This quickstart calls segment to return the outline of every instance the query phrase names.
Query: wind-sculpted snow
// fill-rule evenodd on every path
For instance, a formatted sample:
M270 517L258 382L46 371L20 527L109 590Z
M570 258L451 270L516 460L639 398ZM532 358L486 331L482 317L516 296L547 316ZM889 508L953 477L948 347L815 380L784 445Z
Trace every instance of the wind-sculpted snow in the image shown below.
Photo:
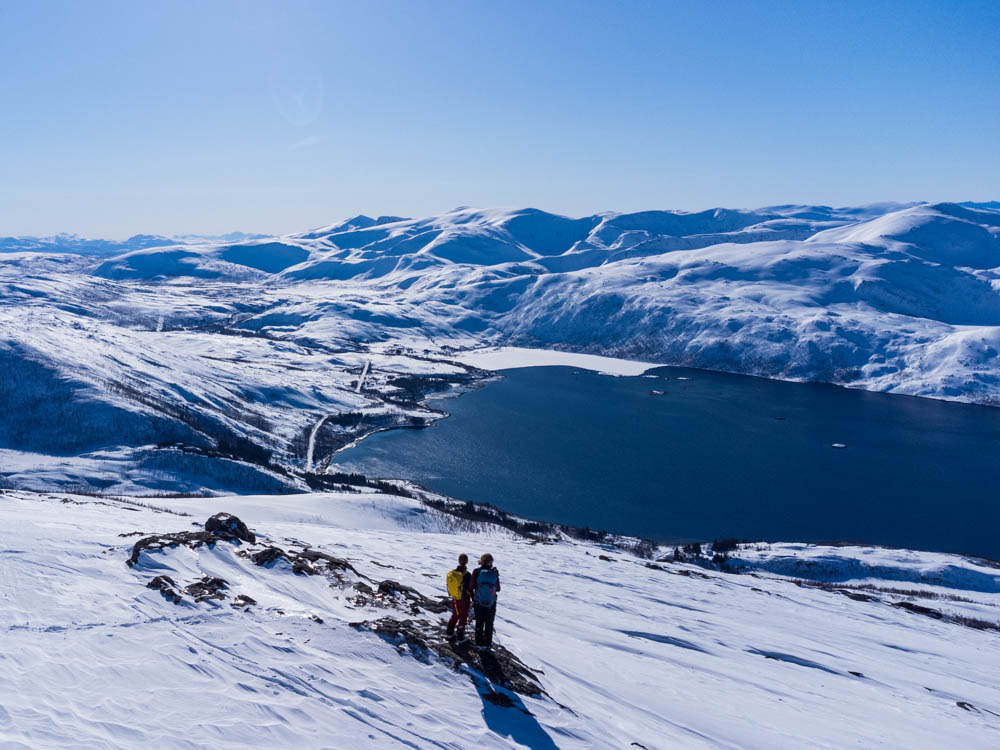
M0 631L5 641L0 666L0 739L11 748L217 747L376 748L719 748L996 747L1000 742L1000 569L956 556L859 547L791 545L740 545L721 563L711 563L711 552L675 561L669 548L656 563L612 547L562 537L543 544L488 523L470 525L415 500L370 493L156 500L156 507L134 500L0 491ZM444 639L444 578L460 551L475 557L489 550L501 573L495 653L483 656ZM203 523L220 511L238 517L221 516L222 526Z
M3 471L21 482L57 455L64 466L77 460L76 482L91 485L100 473L121 474L122 452L178 445L241 460L265 450L283 468L300 465L309 432L323 416L366 410L404 420L427 415L412 397L404 406L390 404L400 375L471 374L452 362L454 350L487 345L527 346L840 385L1000 405L1000 210L993 204L941 204L840 207L784 205L755 210L657 211L569 218L537 210L461 209L423 219L360 216L301 234L221 243L191 239L160 246L141 237L141 249L104 259L35 251L0 254L0 363L11 375L3 393L12 405L0 420L0 449L20 451L18 472ZM375 379L365 395L349 392L365 360L373 356ZM122 491L153 484L152 476L140 472ZM173 490L226 489L188 481ZM43 391L50 386L61 397L46 400ZM253 472L274 467L257 460ZM78 435L57 435L66 426Z

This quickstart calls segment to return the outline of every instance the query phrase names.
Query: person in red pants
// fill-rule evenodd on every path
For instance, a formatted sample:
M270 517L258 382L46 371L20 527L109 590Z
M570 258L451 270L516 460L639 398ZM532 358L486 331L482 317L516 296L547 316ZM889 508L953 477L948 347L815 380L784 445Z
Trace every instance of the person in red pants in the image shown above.
M447 581L448 591L451 598L452 614L447 626L447 635L449 639L454 638L457 630L457 640L462 642L465 638L465 628L467 624L471 601L471 574L467 571L468 556L463 553L458 556L458 566L447 574Z

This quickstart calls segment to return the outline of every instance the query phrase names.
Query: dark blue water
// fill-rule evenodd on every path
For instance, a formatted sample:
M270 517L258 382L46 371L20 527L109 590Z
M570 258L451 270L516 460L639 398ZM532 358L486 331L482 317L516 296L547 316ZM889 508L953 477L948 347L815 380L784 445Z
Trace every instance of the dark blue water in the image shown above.
M522 516L668 540L735 537L758 540L854 541L1000 557L1000 409L845 389L821 384L798 384L696 370L660 367L657 378L617 378L561 367L508 370L503 380L442 404L453 415L426 429L379 433L337 457L339 468L381 477L404 477L456 498L491 503Z

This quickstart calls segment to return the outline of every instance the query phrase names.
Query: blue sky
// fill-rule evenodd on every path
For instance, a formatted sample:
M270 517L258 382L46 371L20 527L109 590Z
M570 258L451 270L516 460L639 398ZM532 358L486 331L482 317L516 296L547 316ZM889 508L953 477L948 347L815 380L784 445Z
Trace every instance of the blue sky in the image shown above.
M516 2L47 2L0 0L0 235L72 232L115 238L137 232L298 231L357 213L427 215L462 205L534 206L568 214L658 208L752 207L785 202L852 204L884 200L1000 200L1000 2L944 2Z

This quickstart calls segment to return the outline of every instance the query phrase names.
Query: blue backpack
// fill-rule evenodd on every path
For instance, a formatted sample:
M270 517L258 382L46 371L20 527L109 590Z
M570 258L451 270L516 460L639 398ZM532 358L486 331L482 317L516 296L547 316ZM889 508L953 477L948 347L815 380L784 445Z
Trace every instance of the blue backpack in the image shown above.
M475 600L477 605L490 608L496 604L499 579L498 572L492 568L481 568L478 574Z

